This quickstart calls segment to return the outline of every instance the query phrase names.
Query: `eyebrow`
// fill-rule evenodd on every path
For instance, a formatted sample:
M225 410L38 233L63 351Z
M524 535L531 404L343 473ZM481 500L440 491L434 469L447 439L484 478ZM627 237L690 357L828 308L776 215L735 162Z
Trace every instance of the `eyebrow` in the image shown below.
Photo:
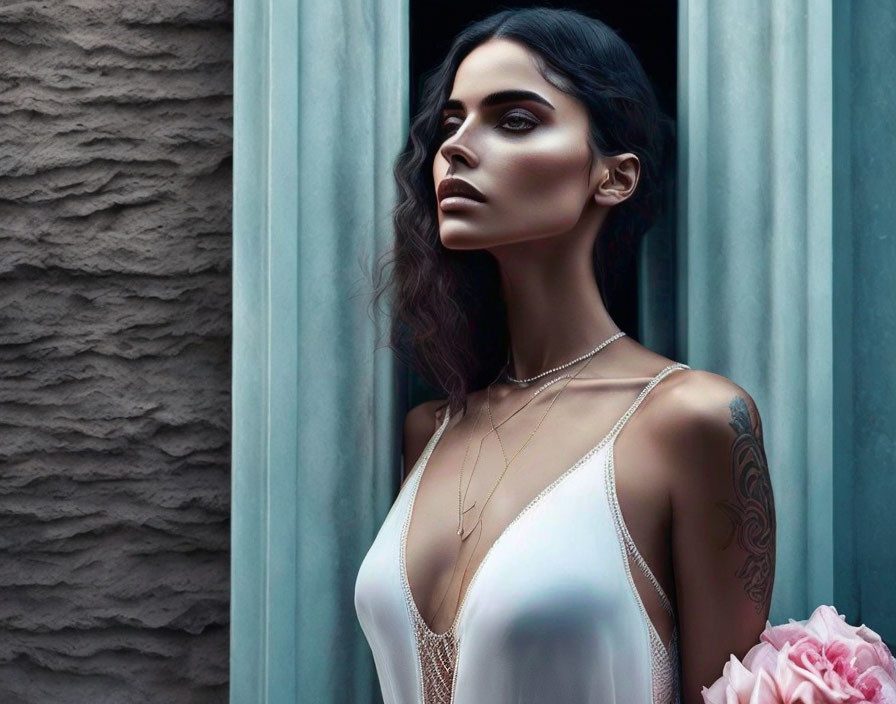
M482 100L482 105L486 107L503 104L511 102L527 101L533 101L544 105L553 110L555 109L553 105L543 97L537 93L525 90L506 90L490 94ZM442 111L457 110L465 110L463 102L455 99L449 99L444 103Z

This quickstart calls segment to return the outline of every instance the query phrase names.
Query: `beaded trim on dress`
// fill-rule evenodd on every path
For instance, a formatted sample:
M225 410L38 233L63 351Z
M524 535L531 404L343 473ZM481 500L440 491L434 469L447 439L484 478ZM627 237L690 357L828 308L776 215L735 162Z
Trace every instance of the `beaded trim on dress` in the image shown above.
M456 666L458 645L453 625L449 631L442 634L436 634L428 627L415 607L412 611L414 623L415 637L417 642L421 667L422 697L423 704L451 704Z
M664 368L644 389L614 429L605 465L606 490L618 537L629 585L636 597L637 606L648 628L650 645L653 698L654 704L680 704L678 632L674 611L667 596L637 548L624 522L615 489L614 452L615 440L627 420L632 416L651 389L670 373L678 369L689 369L688 365L676 364ZM664 608L673 618L673 630L668 649L663 643L645 608L631 574L629 558L634 562L651 583L659 596Z
M422 474L421 470L410 489L410 504L406 513L400 540L400 570L406 605L413 624L420 668L421 696L421 704L451 704L458 648L454 623L446 633L437 634L430 629L422 617L414 601L405 569L406 563L406 540L415 496ZM434 434L417 464L425 468L436 444L447 426L450 414L446 414L442 424L438 431Z

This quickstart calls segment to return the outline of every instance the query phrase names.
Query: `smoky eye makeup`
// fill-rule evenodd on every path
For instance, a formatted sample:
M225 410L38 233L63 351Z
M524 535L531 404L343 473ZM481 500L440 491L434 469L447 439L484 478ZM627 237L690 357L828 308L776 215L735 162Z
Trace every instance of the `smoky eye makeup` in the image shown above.
M542 111L555 111L555 107L545 98L534 91L519 89L510 89L491 93L481 100L480 105L486 115L494 114L494 124L506 133L527 133L543 122L537 114L523 107L522 103L537 103ZM463 123L466 105L458 99L447 99L443 105L441 122L438 131L439 137L444 141ZM502 126L508 121L516 126Z
M511 133L522 133L530 131L542 123L541 119L528 110L518 107L505 109L493 120L494 126ZM445 115L439 127L439 134L443 140L447 138L463 124L464 118L459 115Z
M529 131L541 123L539 119L530 112L523 110L515 110L504 115L500 121L500 125L505 126L513 123L517 127L508 127L511 131L520 132Z

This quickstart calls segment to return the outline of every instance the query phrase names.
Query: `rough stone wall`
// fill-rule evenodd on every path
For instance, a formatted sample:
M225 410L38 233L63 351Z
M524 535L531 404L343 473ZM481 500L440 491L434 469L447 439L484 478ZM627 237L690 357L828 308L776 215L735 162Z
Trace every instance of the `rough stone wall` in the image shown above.
M230 452L232 11L228 0L142 0L135 2L0 0L0 703L226 702L228 673Z

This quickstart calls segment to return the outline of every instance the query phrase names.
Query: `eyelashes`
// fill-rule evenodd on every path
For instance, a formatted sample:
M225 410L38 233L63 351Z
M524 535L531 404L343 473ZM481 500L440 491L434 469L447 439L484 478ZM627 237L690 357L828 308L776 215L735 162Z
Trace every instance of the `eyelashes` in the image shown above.
M528 132L535 128L540 122L528 113L516 111L505 114L498 123L499 127L507 125L501 129L508 132L517 133ZM443 142L452 135L461 123L457 122L458 118L446 118L442 123L439 130L439 134Z
M506 124L514 120L519 127L513 128L508 128L512 131L518 132L523 131L528 131L536 126L538 123L522 114L514 113L505 117L501 124Z

